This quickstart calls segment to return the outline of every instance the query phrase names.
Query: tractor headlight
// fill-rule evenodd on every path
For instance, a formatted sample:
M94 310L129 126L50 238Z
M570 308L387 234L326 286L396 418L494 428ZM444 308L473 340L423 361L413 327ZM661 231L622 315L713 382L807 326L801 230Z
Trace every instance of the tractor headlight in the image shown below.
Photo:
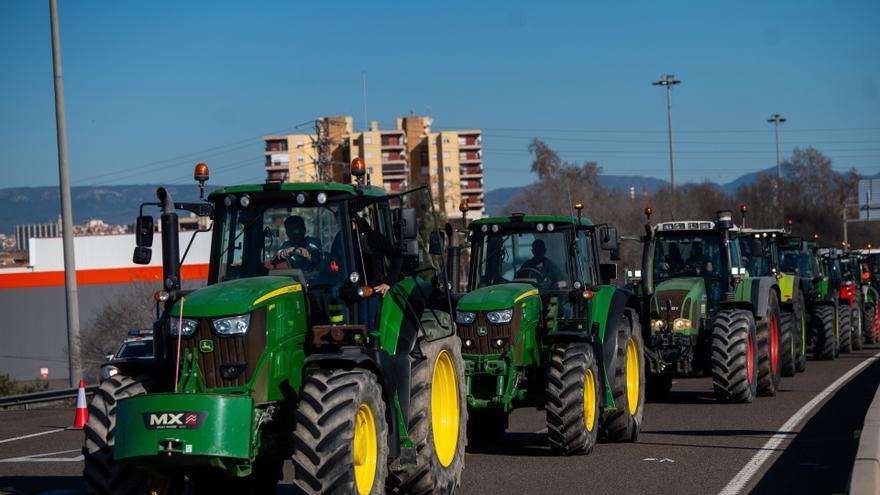
M673 330L678 331L685 330L691 328L691 320L684 318L676 318L673 322Z
M218 334L227 336L234 335L242 335L246 333L248 329L250 320L250 314L244 315L222 318L213 321L213 327Z
M466 311L456 311L456 322L459 324L469 325L473 323L476 317L476 312Z
M665 321L658 319L654 320L652 320L651 324L651 328L655 330L660 330L664 329L666 325Z
M172 335L178 335L178 332L184 336L192 335L197 330L197 320L182 318L182 331L180 327L181 323L179 318L172 315L170 318L170 331Z
M106 380L118 374L118 367L110 365L106 365L102 367L101 376L102 380Z
M509 323L512 319L513 313L513 309L506 309L504 310L492 311L487 313L486 316L489 322L495 324L502 324Z

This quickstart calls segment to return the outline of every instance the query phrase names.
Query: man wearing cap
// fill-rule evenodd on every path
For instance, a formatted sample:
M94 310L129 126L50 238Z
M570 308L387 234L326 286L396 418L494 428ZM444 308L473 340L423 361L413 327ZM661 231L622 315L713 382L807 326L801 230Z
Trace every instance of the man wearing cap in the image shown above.
M293 215L285 219L284 223L287 239L276 253L276 258L273 263L287 261L290 268L312 271L318 268L322 255L321 243L319 239L306 235L306 229L304 220L301 216Z

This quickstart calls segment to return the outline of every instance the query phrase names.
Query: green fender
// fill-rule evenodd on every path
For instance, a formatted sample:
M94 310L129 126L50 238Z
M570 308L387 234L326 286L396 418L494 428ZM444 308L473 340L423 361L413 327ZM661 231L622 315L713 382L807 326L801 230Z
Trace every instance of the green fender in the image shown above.
M745 278L737 285L735 291L735 300L731 302L722 302L721 307L735 307L752 310L757 320L761 320L767 314L769 303L769 296L771 291L775 291L778 297L780 294L780 289L777 280L773 277L752 277Z
M596 329L597 340L595 344L600 366L603 372L603 386L606 399L606 407L615 407L610 380L614 375L618 365L617 360L617 352L618 344L617 333L609 324L613 324L618 321L628 308L638 312L639 303L634 293L628 289L608 285L599 287L594 293L589 310L590 328ZM630 319L631 331L634 321Z

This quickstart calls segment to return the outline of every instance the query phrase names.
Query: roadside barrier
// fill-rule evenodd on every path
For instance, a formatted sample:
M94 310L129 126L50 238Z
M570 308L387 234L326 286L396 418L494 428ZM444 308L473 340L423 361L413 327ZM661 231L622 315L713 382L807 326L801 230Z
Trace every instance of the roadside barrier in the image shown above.
M77 398L79 393L79 388L54 390L0 397L0 409L22 406L26 409L32 404L39 404L53 402L68 399ZM99 385L92 385L84 388L85 395L92 395Z
M879 387L867 412L861 434L850 483L850 495L875 495L880 493L880 389Z

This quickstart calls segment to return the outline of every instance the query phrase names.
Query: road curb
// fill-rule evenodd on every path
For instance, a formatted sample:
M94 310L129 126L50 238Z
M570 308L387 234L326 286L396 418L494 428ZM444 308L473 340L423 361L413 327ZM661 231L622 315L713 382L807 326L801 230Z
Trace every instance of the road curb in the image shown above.
M861 433L859 445L854 464L852 476L850 482L850 495L875 495L880 493L880 389L879 387L867 412Z

